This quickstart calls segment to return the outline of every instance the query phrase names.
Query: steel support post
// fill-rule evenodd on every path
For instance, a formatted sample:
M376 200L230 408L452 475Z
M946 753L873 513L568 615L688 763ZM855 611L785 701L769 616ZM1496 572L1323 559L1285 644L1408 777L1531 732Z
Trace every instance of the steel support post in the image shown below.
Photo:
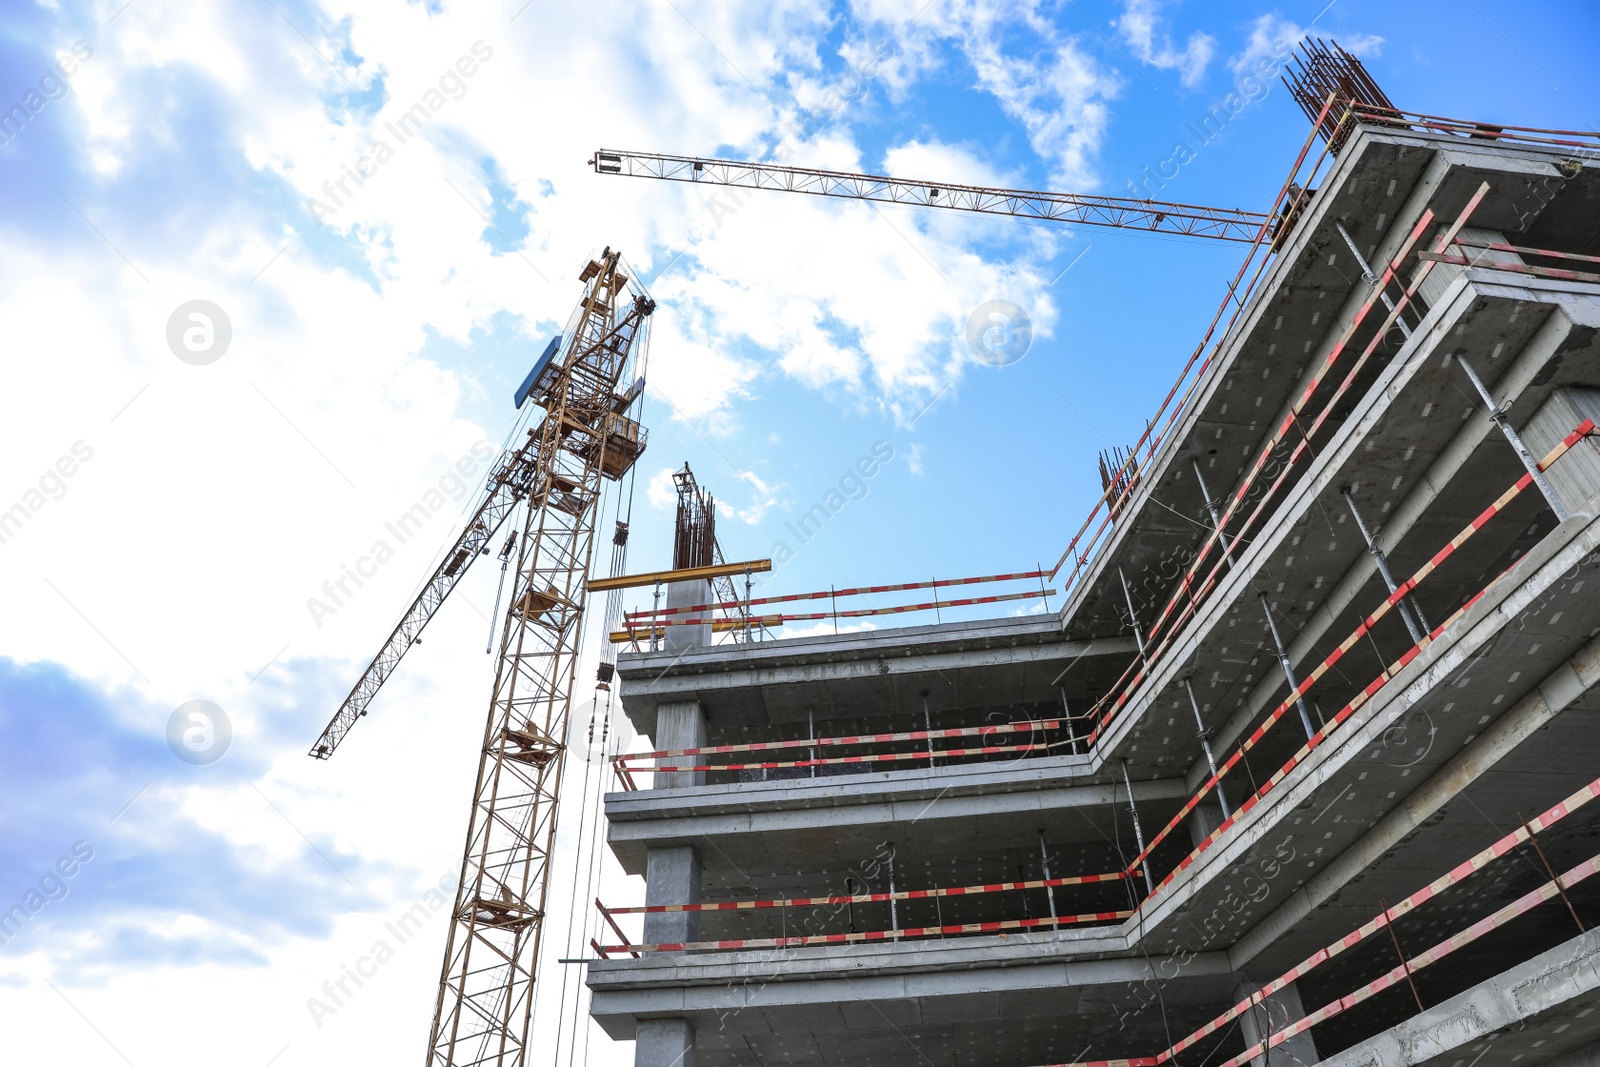
M650 632L648 649L652 652L657 651L657 639L658 627L662 627L659 613L661 597L663 592L662 583L658 580L654 585L652 615L650 625Z
M1197 457L1192 459L1192 464L1206 507L1228 563L1232 566L1234 562L1229 541L1223 532L1221 519L1203 476Z
M744 571L745 585L745 603L743 607L744 621L744 641L747 646L751 640L751 614L752 584L751 571L748 566Z
M1058 686L1059 692L1067 729L1069 743L1073 754L1079 754L1079 748L1075 725L1065 692L1064 686Z
M814 705L808 705L808 723L809 739L816 740L816 733L814 721ZM810 769L810 777L814 778L818 775L815 763L816 757L816 748L811 746L808 750L808 760L812 762Z
M887 842L890 851L886 861L888 880L888 887L890 898L891 930L899 931L897 904L895 897L896 887L894 872L894 847L892 842Z
M1261 593L1260 598L1282 669L1292 692L1299 687L1286 650L1276 625L1268 598L1266 593ZM1315 736L1315 730L1303 696L1298 696L1296 702L1308 741Z
M1146 658L1146 651L1145 640L1140 628L1135 607L1131 594L1131 590L1121 566L1119 564L1118 571L1130 616L1130 623L1141 658Z
M1467 360L1463 351L1457 350L1454 354L1455 361L1460 365L1481 398L1489 417L1499 428L1517 453L1525 468L1546 499L1559 522L1564 522L1569 518L1569 514L1550 483L1539 468L1536 458L1532 455L1510 423L1504 406L1496 404L1491 395Z
M1141 854L1145 852L1145 845L1142 829L1135 802L1127 758L1120 758L1129 803L1137 848ZM1153 894L1154 890L1153 878L1149 868L1149 858L1147 857L1141 865L1146 883L1148 894Z
M1052 877L1050 867L1048 850L1045 835L1045 831L1041 829L1038 834L1040 844L1042 872L1044 880L1049 881ZM1050 914L1053 921L1058 918L1054 887L1047 887L1047 896Z
M1350 250L1365 279L1369 286L1378 286L1379 279L1359 250L1355 242L1342 223L1335 221L1336 228ZM1402 315L1396 315L1396 322L1405 337L1409 339L1412 331ZM1387 293L1380 289L1380 296L1385 306L1392 314L1395 310L1395 305Z
M1346 487L1341 490L1358 530L1363 538L1391 595L1397 590L1398 585L1390 570L1386 556L1376 542L1374 536L1365 523L1357 507L1350 489ZM1421 645L1429 629L1419 607L1411 603L1410 597L1400 599L1397 605L1401 617L1414 643Z
M1218 766L1215 760L1212 748L1209 742L1210 732L1206 727L1203 720L1200 707L1189 678L1185 677L1183 681L1193 712L1197 724L1198 734L1206 758L1213 777L1218 776ZM1219 779L1217 787L1217 798L1225 819L1231 814Z

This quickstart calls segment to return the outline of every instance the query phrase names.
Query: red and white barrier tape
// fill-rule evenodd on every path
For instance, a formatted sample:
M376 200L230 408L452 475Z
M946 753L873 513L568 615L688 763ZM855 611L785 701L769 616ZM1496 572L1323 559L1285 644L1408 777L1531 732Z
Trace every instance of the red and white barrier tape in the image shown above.
M665 608L657 611L641 610L626 613L624 618L631 621L710 610L738 611L752 606L913 590L928 588L939 588L991 582L1044 578L1047 572L1033 571L953 579L935 579L929 581L860 587L753 598L749 600L740 600Z
M1142 863L1220 781L1312 687L1392 609L1444 561L1532 484L1532 474L1526 473L1397 588L1320 663L1287 696L1183 806L1132 861L1134 865ZM1246 802L1230 815L1199 847L1155 888L1157 892L1201 852L1211 840L1220 835L1303 760L1337 726L1367 702L1434 639L1457 620L1485 593L1487 589L1476 595L1431 632L1421 645L1414 645L1351 700ZM1540 460L1540 470L1546 469L1595 428L1592 420L1586 420Z
M1055 589L1042 590L941 601L934 601L888 607L805 613L793 613L752 617L752 625L773 625L786 622L858 618L1022 600L1046 598L1057 594ZM624 625L624 632L648 634L651 629L669 626L693 626L722 621L706 614L684 618L660 619L654 621L629 619Z
M920 890L859 894L691 904L653 905L607 908L597 900L595 906L608 915L643 914L763 909L856 903L868 903L972 896L1011 891L1054 888L1064 886L1115 882L1134 876L1125 871L1120 872Z
M1059 729L1066 719L1048 719L970 727L843 736L822 738L736 744L624 754L612 757L613 762L630 763L643 760L752 751L765 751L802 748L819 748L863 744L874 744L978 736L1000 733L1030 732L1036 729Z
M906 928L891 930L768 938L738 939L677 943L633 944L621 946L600 946L601 953L626 951L643 952L676 952L801 947L810 945L892 941L977 933L1001 933L1016 930L1044 929L1095 922L1121 921L1131 915L1129 911L1104 912L951 925Z
M1388 926L1401 917L1459 883L1528 840L1531 833L1541 833L1600 796L1600 779L1595 780L1532 820L1508 834L1343 937L1327 945L1166 1050L1153 1056L1053 1064L1047 1067L1158 1067L1229 1025L1236 1018L1326 962ZM1552 881L1408 961L1412 973L1559 894ZM1406 977L1402 967L1307 1016L1301 1023L1277 1032L1266 1047L1272 1047ZM1599 856L1562 875L1562 887L1569 887L1600 870ZM1229 1063L1236 1067L1265 1050L1260 1043Z

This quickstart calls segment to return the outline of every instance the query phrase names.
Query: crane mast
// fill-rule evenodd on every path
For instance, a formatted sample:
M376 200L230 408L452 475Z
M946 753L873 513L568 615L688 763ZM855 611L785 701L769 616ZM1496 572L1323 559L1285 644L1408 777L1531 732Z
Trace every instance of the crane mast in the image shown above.
M533 489L526 509L510 603L502 625L494 685L480 758L461 875L451 919L430 1041L429 1065L524 1064L554 847L568 722L602 480L621 478L645 447L645 430L623 414L636 392L618 396L616 388L636 346L643 352L653 301L621 271L621 255L608 249L579 274L587 288L565 336L568 346L533 385L531 395L547 412L529 445L533 455Z
M1143 199L975 186L804 168L776 164L599 149L589 161L597 173L632 176L743 188L766 189L875 202L906 204L981 213L1174 234L1251 243L1276 228L1276 216L1241 209L1208 207Z
M520 449L503 453L491 470L471 518L327 726L309 754L321 760L331 756L469 566L522 504L522 522L502 555L516 551L510 605L500 625L494 684L480 752L469 825L426 1055L429 1067L489 1064L522 1067L526 1057L556 831L569 720L598 511L604 482L620 480L646 447L646 430L626 415L643 390L642 376L621 394L617 386L630 367L642 368L654 302L627 274L620 254L607 248L578 274L585 291L562 337L552 342L517 395L518 406L530 397L544 412ZM615 554L621 553L627 527L619 522Z

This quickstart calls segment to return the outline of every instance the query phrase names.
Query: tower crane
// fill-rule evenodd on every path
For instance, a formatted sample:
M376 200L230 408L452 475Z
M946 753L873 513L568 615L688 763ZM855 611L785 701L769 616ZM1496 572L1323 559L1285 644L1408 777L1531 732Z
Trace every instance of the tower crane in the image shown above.
M1248 210L1199 206L1142 199L976 186L752 162L600 149L588 160L598 174L633 176L730 187L777 190L882 203L908 204L972 212L1183 235L1249 243L1276 232L1278 216Z
M646 430L627 415L644 388L642 375L619 394L626 373L642 370L654 301L627 273L620 254L607 248L578 274L585 290L564 332L546 348L516 396L519 408L530 398L544 412L518 448L506 451L491 467L471 518L311 749L312 757L325 760L366 713L374 696L473 561L519 507L523 516L501 555L516 562L508 608L499 626L499 650L464 851L429 1040L428 1067L491 1063L518 1067L525 1063L557 823L566 740L602 483L621 479L646 447ZM626 537L621 523L615 544Z

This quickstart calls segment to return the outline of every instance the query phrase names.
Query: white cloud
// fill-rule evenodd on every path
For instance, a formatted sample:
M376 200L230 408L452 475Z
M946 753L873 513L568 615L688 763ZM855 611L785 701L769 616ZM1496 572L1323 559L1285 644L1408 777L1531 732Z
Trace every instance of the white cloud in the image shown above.
M1282 55L1295 48L1307 35L1308 30L1272 11L1259 17L1252 23L1249 38L1244 49L1230 59L1227 66L1236 74L1241 75L1254 70L1259 61ZM1368 58L1378 55L1384 42L1383 38L1368 34L1354 34L1341 37L1337 43L1347 51L1361 58Z
M677 500L677 491L673 480L674 468L669 466L661 468L649 478L646 487L647 500L652 507L665 510L675 509Z
M923 449L921 444L913 444L902 453L902 457L905 461L911 474L919 476L924 473L924 466L922 456Z
M0 413L16 446L0 455L0 507L11 504L80 439L94 455L0 552L7 602L0 642L18 660L55 660L108 691L138 694L123 709L161 753L161 710L201 695L235 712L246 744L264 691L297 709L296 737L261 746L259 788L185 793L175 810L216 833L279 864L322 863L304 844L394 867L370 884L355 869L364 911L319 898L284 902L328 928L323 936L246 937L271 967L157 966L72 995L139 1062L206 1063L272 1054L292 1039L298 1064L401 1058L423 1039L437 977L438 945L411 948L324 1031L309 1026L302 1001L376 937L374 918L414 899L415 879L455 870L478 742L467 722L487 686L483 643L499 570L491 563L471 572L333 762L312 762L303 751L411 596L460 516L454 499L325 619L312 619L306 601L356 563L453 463L506 428L466 414L486 384L478 368L424 356L430 337L470 343L500 316L535 350L572 310L580 265L603 244L623 249L662 304L653 321L648 419L685 418L711 439L744 431L747 402L787 390L818 389L834 402L909 416L963 372L965 317L991 297L1023 304L1042 336L1057 318L1042 264L1063 236L1027 233L993 256L992 221L757 192L715 217L705 189L595 176L584 163L599 141L667 151L770 150L800 106L827 107L832 79L817 66L834 27L811 3L540 6L506 29L502 11L334 0L323 5L130 6L98 34L68 98L40 117L75 137L48 175L75 204L47 225L20 211L8 217L0 305L13 348L45 356L10 361ZM1087 188L1117 84L1076 42L1020 11L1014 23L1042 44L1004 46L1000 12L971 4L929 13L903 38L833 124L804 133L795 161L856 168L866 159L847 124L879 84L904 93L953 47L1040 153L1055 180ZM220 304L233 321L233 347L210 367L179 363L163 340L172 309L197 296ZM41 1021L13 1053L34 1060L79 1021L37 980L53 972L48 951L26 963L16 1012ZM921 136L867 162L977 180L1007 179L978 150ZM482 237L496 193L489 162L529 208L527 238L510 254ZM389 129L481 40L491 51L403 145ZM781 502L777 479L747 472L733 516L753 524ZM312 227L304 203L341 179L348 183L325 227ZM395 153L355 185L345 173L382 138ZM176 1040L159 1005L193 1004L198 1022ZM672 507L671 467L646 480L651 505ZM858 69L873 55L874 26L842 49ZM577 841L574 818L558 843L563 870ZM626 1045L589 1062L629 1062ZM46 130L27 129L23 148L44 144Z
M941 44L953 44L973 68L978 88L994 97L1006 115L1023 126L1033 150L1051 165L1050 181L1057 187L1075 191L1090 191L1098 182L1093 163L1110 120L1109 102L1117 96L1121 83L1115 73L1102 67L1076 36L1062 32L1034 0L1020 5L1001 4L994 0L959 0L953 3L929 5L901 0L856 0L855 9L876 31L887 34L894 42L896 63L885 65L885 75L897 92L939 66ZM1007 43L1012 31L1020 27L1031 37L1024 48Z
M1141 61L1159 69L1179 71L1182 85L1192 88L1200 83L1215 51L1216 40L1203 32L1192 33L1181 50L1174 47L1159 11L1159 0L1126 0L1123 15L1114 22L1125 41Z
M769 510L780 503L780 496L776 488L751 471L741 471L738 477L752 489L752 500L746 507L733 509L733 514L742 521L751 525L758 524Z

